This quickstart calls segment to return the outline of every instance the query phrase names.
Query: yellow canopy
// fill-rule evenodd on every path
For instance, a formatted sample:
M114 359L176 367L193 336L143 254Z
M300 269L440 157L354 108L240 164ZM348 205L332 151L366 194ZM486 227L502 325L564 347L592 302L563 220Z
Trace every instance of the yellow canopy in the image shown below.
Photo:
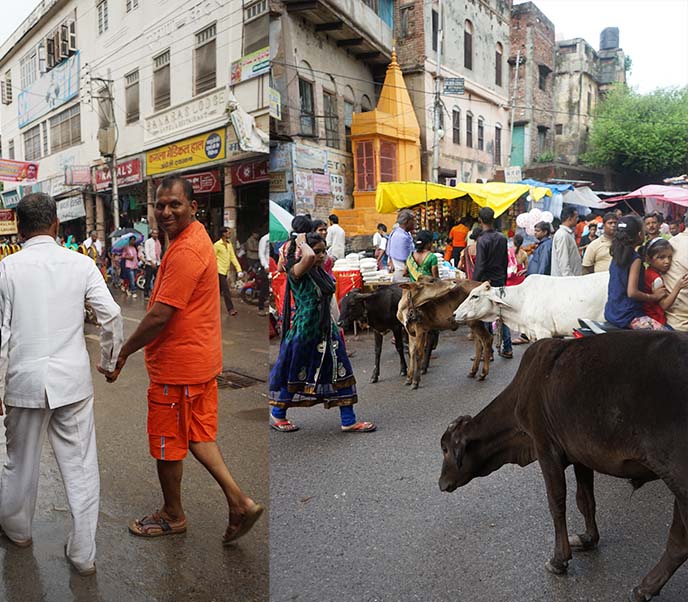
M498 182L492 182L483 184L459 183L454 187L422 181L378 183L376 194L376 211L381 214L392 213L400 209L414 206L430 200L451 199L469 195L474 202L482 207L489 207L494 210L495 216L499 216L519 198L524 194L528 193L537 201L546 195L551 196L551 189L544 187L533 187L523 184L510 184Z

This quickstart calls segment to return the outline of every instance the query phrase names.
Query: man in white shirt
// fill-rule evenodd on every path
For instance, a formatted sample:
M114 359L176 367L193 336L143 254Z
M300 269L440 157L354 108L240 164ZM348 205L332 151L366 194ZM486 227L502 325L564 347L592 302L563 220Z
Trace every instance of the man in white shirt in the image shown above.
M582 274L582 266L580 254L577 246L573 230L577 222L578 212L574 207L568 205L563 208L561 215L561 225L553 237L552 250L552 260L551 276L578 276Z
M669 270L663 276L664 283L668 290L672 290L676 287L683 276L688 273L688 213L684 218L684 223L687 229L671 238L669 242L673 250L673 257ZM667 320L667 324L675 330L684 332L688 331L688 290L684 289L679 292L677 297L673 304L665 310Z
M256 278L259 282L258 315L262 316L266 316L265 303L269 295L269 276L270 248L269 233L263 236L259 241L258 248L259 259L262 270L258 271Z
M74 524L65 547L65 556L81 575L95 573L95 536L99 506L99 479L93 413L93 388L89 358L83 332L85 301L93 308L100 324L101 367L113 370L123 340L121 313L94 262L88 257L59 246L55 240L59 224L54 200L46 194L36 193L23 197L16 209L19 233L26 242L22 251L5 258L0 264L0 399L6 406L7 458L0 477L0 526L6 537L21 548L32 544L32 524L37 495L41 452L46 432L61 472Z
M150 233L150 237L146 241L144 245L145 274L144 299L149 297L153 280L160 265L161 259L161 244L159 240L159 234L157 229L153 228Z
M92 230L88 238L84 240L82 244L85 249L90 249L91 246L95 246L97 253L98 258L102 257L103 249L103 244L98 238L97 231Z
M345 232L341 226L339 226L339 220L337 215L331 214L328 218L331 224L327 231L326 240L329 255L335 260L345 258Z

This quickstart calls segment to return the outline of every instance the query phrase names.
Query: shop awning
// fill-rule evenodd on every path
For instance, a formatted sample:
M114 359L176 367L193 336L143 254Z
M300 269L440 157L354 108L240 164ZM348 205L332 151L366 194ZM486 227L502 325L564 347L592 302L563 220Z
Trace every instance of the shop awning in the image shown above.
M688 189L674 186L650 185L646 185L632 192L622 196L614 197L607 199L607 202L613 203L618 201L639 198L654 199L658 201L666 202L688 207Z
M410 182L393 182L379 183L376 192L376 211L382 214L395 212L400 209L414 206L430 200L453 199L468 195L479 206L493 208L496 217L500 215L505 211L519 198L525 194L530 194L536 201L546 195L551 196L551 192L548 188L540 187L533 187L522 184L509 184L498 182L493 182L482 184L457 183L456 187L447 186L428 182L414 181Z
M569 204L598 209L606 209L614 206L606 201L602 201L587 185L563 192L563 202Z

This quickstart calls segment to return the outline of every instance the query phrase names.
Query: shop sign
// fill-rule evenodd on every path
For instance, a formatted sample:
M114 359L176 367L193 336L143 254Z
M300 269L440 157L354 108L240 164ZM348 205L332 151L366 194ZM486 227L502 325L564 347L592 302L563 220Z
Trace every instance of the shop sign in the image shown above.
M268 166L267 160L258 162L246 163L231 166L231 177L233 185L241 185L265 181L269 181Z
M192 184L194 193L199 194L221 192L221 184L218 170L211 170L213 171L202 172L194 174L183 174L180 176ZM155 178L154 183L157 188L161 180Z
M330 194L330 179L327 175L317 174L313 174L313 190L316 195Z
M56 202L57 212L57 216L61 224L62 223L83 217L85 216L85 209L82 196L75 196Z
M281 192L287 192L286 172L280 172L270 171L269 175L270 187L270 193Z
M327 152L320 148L301 144L297 144L295 151L295 159L297 168L308 169L327 170Z
M15 211L11 209L0 210L0 235L9 235L17 233L17 228Z
M351 156L331 149L328 152L328 162L327 169L330 176L331 192L333 199L333 205L337 208L349 208L353 206L353 191L354 187L353 176L353 161Z
M313 179L313 174L309 172L299 171L295 171L294 186L295 196L297 201L307 206L313 206L315 197Z
M133 159L117 163L117 179L118 187L141 183L143 179L140 159ZM111 170L109 164L95 168L95 189L98 191L105 190L111 187L112 179Z
M227 89L223 87L209 92L186 103L174 107L144 120L144 142L155 142L157 138L164 138L177 133L193 133L186 131L200 125L207 124L205 129L227 122L226 107L229 97Z
M0 159L0 180L20 182L26 180L36 180L38 173L38 163L9 160L10 159Z
M245 56L231 64L231 86L252 78L269 73L270 67L270 48L266 47Z
M331 190L333 199L333 206L336 208L346 208L345 185L344 176L332 173L330 177Z
M269 109L269 115L277 120L281 120L281 96L279 92L273 88L268 87Z
M513 167L509 167L505 168L504 172L505 176L505 183L519 183L522 179L522 174L520 165Z
M78 96L79 91L80 53L76 51L74 55L37 79L24 91L18 94L17 100L19 128L21 128Z
M85 186L91 184L91 170L89 166L66 166L64 169L64 184L68 186Z
M15 189L16 190L12 190L4 192L2 194L3 207L6 209L12 209L16 207L20 199L19 191Z
M225 129L220 129L196 136L171 144L157 148L146 153L146 169L147 175L151 175L173 171L213 161L225 159Z

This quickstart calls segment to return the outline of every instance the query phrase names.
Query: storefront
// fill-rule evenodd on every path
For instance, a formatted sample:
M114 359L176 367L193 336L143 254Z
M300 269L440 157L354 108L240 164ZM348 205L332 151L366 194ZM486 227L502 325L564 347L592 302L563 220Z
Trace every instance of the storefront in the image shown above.
M229 167L232 185L236 195L237 213L240 217L236 224L236 238L243 242L250 236L252 232L256 232L262 236L268 229L268 202L270 192L268 162L267 158L235 164Z

